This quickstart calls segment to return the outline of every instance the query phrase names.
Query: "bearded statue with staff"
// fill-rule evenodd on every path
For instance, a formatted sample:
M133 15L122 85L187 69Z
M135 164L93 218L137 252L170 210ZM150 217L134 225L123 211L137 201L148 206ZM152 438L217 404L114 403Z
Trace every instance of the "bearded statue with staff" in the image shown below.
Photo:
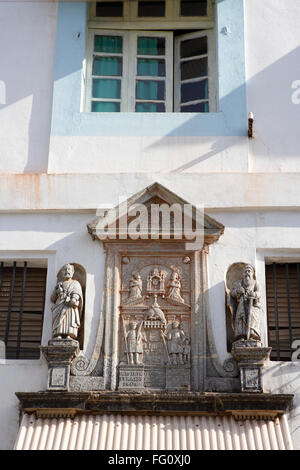
M260 328L260 318L261 314L259 285L256 280L254 268L250 265L246 265L244 269L242 278L234 284L232 289L230 291L230 295L236 302L236 306L233 318L234 341L243 340L250 340L261 341Z
M73 278L75 270L74 266L70 264L66 264L62 269L62 281L58 282L51 299L54 304L52 311L54 315L52 330L52 337L58 339L77 339L80 325L80 319L83 306L83 298L81 284Z

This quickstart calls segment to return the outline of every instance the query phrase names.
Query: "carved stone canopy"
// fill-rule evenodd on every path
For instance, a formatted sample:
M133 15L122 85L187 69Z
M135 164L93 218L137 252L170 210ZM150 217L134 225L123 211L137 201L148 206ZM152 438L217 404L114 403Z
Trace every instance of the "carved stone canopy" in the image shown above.
M156 182L131 197L125 202L114 208L109 210L102 216L96 218L93 222L88 225L88 230L94 239L99 239L104 242L127 240L131 238L129 233L130 226L139 225L139 240L136 241L152 239L174 241L182 240L187 241L186 232L183 228L190 227L195 235L194 240L196 237L197 230L203 231L203 241L204 245L208 245L217 241L224 232L224 226L209 216L202 210L191 204ZM165 223L163 216L156 217L158 208L171 209L170 220ZM103 227L107 231L103 234ZM188 241L194 241L191 237Z

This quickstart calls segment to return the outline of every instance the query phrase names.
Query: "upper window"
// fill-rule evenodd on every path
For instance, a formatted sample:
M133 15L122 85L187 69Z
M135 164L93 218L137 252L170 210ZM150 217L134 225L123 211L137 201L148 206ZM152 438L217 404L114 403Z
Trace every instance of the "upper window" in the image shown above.
M40 355L40 348L42 332L44 309L46 281L47 268L34 267L28 266L27 262L14 262L10 263L6 262L0 262L0 339L5 343L6 359L39 359Z
M300 340L300 263L273 263L266 266L266 286L267 308L268 326L269 344L272 348L271 355L271 360L286 361L290 361L293 352L292 345L294 340Z
M90 15L87 60L86 93L86 111L99 112L206 112L215 111L215 51L213 31L214 26L211 2L202 0L130 0L118 1L98 1L90 6Z

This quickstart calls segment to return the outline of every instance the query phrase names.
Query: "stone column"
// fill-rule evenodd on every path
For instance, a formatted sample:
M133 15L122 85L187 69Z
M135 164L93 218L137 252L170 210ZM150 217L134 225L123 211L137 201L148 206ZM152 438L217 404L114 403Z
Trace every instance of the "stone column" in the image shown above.
M40 347L48 363L48 369L47 390L56 391L69 391L70 366L72 361L79 352L79 345L78 341L71 339L51 339L46 347Z
M262 347L260 342L249 340L242 340L234 343L233 342L231 354L236 359L240 372L241 391L246 392L263 393L262 370L264 363L269 360L270 354L272 348L266 347Z

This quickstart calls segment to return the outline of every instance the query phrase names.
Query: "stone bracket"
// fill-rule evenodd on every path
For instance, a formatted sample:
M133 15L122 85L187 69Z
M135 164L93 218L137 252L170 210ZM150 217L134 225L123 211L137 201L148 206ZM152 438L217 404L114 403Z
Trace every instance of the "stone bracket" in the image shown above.
M272 348L256 346L253 344L248 345L246 340L243 342L237 342L233 344L232 351L232 355L237 361L240 372L240 378L241 390L242 392L263 393L262 370L264 363L269 359ZM254 343L250 341L249 343Z
M78 341L70 339L51 339L49 342L47 347L41 347L41 350L45 357L48 363L48 367L47 390L60 391L65 391L69 390L70 368L71 362L79 352L79 345Z

